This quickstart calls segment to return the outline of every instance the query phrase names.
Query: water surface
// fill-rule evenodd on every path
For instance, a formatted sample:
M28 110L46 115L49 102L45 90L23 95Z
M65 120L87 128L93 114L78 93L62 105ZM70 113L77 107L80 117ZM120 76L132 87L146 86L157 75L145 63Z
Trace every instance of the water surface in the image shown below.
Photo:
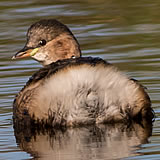
M160 79L160 74L159 70L160 66L160 21L159 17L160 13L160 3L158 0L154 1L141 0L137 1L126 0L122 1L114 0L101 0L97 1L93 0L83 0L79 1L69 0L68 1L62 0L54 1L44 0L22 1L9 0L5 1L1 0L0 5L0 82L0 159L31 159L36 156L39 159L117 159L121 158L132 159L159 159L160 153L160 101L159 99L160 87L159 83ZM153 107L156 113L156 119L152 127L144 122L144 126L133 124L130 126L117 125L113 126L95 126L59 131L50 131L42 133L33 133L29 130L24 131L24 133L14 133L12 121L12 104L15 96L18 92L25 84L28 79L41 65L31 59L16 61L12 61L11 58L16 52L24 46L26 30L32 23L45 18L55 18L68 25L80 43L83 54L89 56L98 56L114 64L128 75L138 80L148 88L148 92L151 98Z

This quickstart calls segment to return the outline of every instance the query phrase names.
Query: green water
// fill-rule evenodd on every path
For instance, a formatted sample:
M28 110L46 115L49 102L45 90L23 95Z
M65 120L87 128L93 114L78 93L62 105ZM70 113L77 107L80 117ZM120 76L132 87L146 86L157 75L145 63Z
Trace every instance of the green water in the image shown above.
M24 1L6 0L8 1L1 0L0 3L0 159L31 159L34 157L39 157L36 159L69 159L67 160L76 159L125 159L160 159L160 101L159 97L160 89L160 62L160 5L160 1L157 0L153 1L141 0L137 1L125 0L120 1L116 0L83 0L79 1L73 0L61 0L55 1L43 0ZM142 127L135 124L129 129L124 126L102 126L98 128L91 127L75 129L71 129L66 131L58 131L55 133L40 133L33 137L28 136L27 140L25 131L21 135L19 139L15 137L12 122L12 103L17 92L23 87L30 76L42 66L30 59L17 61L12 61L11 58L16 52L24 46L25 42L25 36L27 29L32 23L45 18L55 18L68 25L80 43L83 55L98 56L112 63L118 67L128 75L138 80L148 88L148 92L151 98L153 107L157 116L152 128Z

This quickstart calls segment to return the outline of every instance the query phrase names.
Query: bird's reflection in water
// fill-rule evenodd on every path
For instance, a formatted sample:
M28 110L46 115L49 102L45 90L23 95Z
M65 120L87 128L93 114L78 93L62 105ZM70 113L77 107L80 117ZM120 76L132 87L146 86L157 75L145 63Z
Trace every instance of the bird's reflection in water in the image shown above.
M31 154L34 158L43 159L58 159L63 160L80 159L84 160L93 159L117 159L137 155L136 151L139 147L140 144L148 143L148 139L152 132L152 122L144 120L140 123L133 122L128 125L124 124L117 124L111 125L107 124L105 125L91 126L87 126L78 128L58 129L54 130L48 129L44 129L18 128L14 126L15 135L17 143L22 150Z

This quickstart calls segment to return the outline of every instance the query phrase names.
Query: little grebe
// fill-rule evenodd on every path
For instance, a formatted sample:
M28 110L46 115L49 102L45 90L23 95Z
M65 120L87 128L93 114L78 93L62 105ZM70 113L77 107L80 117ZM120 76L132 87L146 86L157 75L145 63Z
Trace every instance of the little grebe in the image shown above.
M150 99L143 86L133 79L129 78L122 73L113 65L99 58L85 57L81 57L81 51L78 42L68 27L56 20L52 19L48 20L42 20L33 24L29 29L27 35L27 42L24 48L17 53L12 59L15 59L27 57L31 57L45 66L42 68L31 77L24 87L18 94L15 99L13 107L14 117L15 122L19 121L20 123L29 124L33 123L37 124L53 126L74 126L84 124L93 124L119 122L145 117L149 118L153 118L153 116Z

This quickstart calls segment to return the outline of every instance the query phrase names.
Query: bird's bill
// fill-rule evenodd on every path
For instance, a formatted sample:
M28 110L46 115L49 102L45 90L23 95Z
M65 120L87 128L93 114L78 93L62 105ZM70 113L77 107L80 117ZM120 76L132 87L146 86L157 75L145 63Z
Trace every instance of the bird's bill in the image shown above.
M21 50L15 54L12 58L13 59L17 59L30 57L35 55L37 52L39 48L33 48L35 49L31 48L25 48Z

